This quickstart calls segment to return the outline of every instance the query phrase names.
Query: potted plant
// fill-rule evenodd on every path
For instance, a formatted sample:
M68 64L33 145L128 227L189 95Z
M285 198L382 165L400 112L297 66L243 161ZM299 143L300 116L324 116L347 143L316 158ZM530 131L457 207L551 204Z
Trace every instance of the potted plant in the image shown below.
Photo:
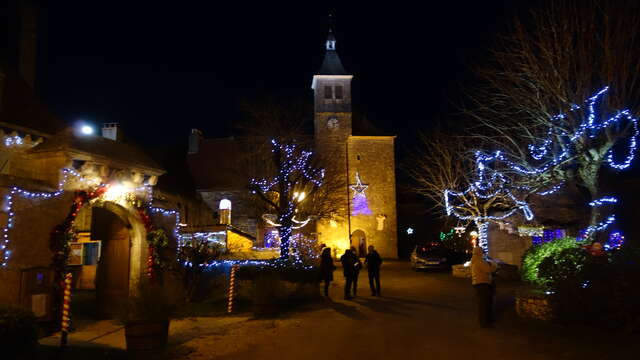
M167 343L170 319L174 313L175 307L168 299L162 287L149 285L141 286L138 295L129 298L121 314L121 320L125 327L125 335L127 350L130 354L135 355L140 357L157 355L163 353Z

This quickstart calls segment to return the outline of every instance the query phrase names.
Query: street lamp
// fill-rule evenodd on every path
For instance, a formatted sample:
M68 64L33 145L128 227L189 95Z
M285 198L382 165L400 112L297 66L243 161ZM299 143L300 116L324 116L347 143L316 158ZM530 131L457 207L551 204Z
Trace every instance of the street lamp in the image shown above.
M83 135L93 135L94 131L93 127L90 126L85 124L81 126L80 130Z

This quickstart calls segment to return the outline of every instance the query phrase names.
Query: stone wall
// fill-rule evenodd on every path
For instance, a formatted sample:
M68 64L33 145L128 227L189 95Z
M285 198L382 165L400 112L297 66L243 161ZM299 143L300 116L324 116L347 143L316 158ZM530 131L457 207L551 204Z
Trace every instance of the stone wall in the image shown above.
M489 256L495 259L498 259L508 264L520 267L522 262L522 257L525 251L532 246L531 239L530 237L524 237L520 236L516 233L510 233L506 230L501 230L497 224L490 224L488 237L489 239Z
M350 221L350 228L351 234L359 230L364 231L367 246L374 245L382 257L389 258L397 258L397 228L394 137L380 137L351 136L348 143L348 166L349 184L355 184L357 172L363 184L368 186L365 191L367 204L371 214L352 215ZM353 191L349 190L349 195L352 213L353 214Z
M516 312L519 317L526 319L531 319L547 321L554 319L555 315L554 308L549 297L540 291L522 290L517 292L516 297Z

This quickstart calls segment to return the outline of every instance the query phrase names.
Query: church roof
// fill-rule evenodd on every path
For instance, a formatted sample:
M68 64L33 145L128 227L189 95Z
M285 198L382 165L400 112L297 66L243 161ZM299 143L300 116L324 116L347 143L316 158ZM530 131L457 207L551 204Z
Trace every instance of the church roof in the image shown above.
M337 53L335 49L335 45L336 41L334 35L330 29L327 39L326 44L326 51L324 59L321 67L317 75L349 75L349 73L345 70Z

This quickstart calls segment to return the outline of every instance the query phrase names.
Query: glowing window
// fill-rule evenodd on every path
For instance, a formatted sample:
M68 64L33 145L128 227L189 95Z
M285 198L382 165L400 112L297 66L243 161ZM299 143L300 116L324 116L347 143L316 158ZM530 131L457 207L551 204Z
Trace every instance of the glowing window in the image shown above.
M222 210L231 210L231 201L227 199L222 199L219 204L219 209Z
M231 223L231 201L227 199L222 199L219 204L219 223L222 224L230 225Z

